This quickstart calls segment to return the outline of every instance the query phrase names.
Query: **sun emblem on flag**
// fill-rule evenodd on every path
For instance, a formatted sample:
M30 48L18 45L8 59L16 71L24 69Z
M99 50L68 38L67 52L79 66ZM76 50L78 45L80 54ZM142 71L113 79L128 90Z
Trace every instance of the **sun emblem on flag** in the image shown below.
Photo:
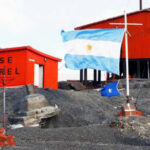
M88 44L86 46L87 51L91 51L92 49L92 45Z

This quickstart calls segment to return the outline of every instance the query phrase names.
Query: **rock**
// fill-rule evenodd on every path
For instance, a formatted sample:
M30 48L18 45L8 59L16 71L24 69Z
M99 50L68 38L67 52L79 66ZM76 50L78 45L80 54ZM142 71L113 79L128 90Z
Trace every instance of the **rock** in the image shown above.
M45 96L41 94L29 94L31 95L27 95L22 102L18 111L19 112L16 112L15 116L13 116L9 117L9 121L12 122L17 122L20 123L21 121L24 126L28 126L39 125L39 124L43 118L44 119L49 118L55 116L59 114L60 110L57 105L55 106L50 106L50 105L47 100Z
M136 132L138 136L144 139L149 139L150 137L150 117L138 116L131 116L129 117L119 117L119 119L117 121L111 122L110 127L116 127L123 133L121 134L126 134L130 132L131 130L135 132L135 134Z
M32 84L28 84L26 87L26 88L28 95L31 94L37 93L35 91L34 85Z
M32 111L30 110L37 109L43 107L49 106L50 105L44 95L40 94L30 94L32 95L27 95L25 98L25 103L23 104L27 104L26 108L27 106L27 111Z
M39 120L35 118L34 118L31 116L25 116L27 117L23 117L24 123L23 121L24 126L29 127L33 125L35 125L39 126Z

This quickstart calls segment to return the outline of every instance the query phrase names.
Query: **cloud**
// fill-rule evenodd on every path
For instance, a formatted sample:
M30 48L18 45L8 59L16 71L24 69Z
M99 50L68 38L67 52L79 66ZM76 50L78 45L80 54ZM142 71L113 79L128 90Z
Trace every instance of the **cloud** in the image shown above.
M1 29L6 29L10 31L11 32L26 32L27 30L31 30L33 28L33 24L32 20L29 19L26 15L22 13L21 9L23 4L22 1L12 0L1 0L0 3L0 25Z

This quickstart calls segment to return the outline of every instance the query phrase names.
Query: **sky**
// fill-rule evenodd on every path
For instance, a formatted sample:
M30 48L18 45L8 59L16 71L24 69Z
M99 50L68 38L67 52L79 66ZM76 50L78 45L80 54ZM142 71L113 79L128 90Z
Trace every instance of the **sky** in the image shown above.
M139 0L0 0L0 48L16 47L29 45L36 49L40 51L48 54L62 59L62 63L59 64L59 74L58 76L60 81L65 80L79 79L79 71L73 71L65 68L63 59L66 52L64 48L63 49L63 44L62 39L60 34L61 30L67 31L72 30L76 27L87 24L95 22L112 17L116 16L121 15L126 11L127 13L139 10ZM150 8L150 0L143 0L143 9ZM93 77L89 75L89 79ZM89 73L90 75L91 71L90 69Z

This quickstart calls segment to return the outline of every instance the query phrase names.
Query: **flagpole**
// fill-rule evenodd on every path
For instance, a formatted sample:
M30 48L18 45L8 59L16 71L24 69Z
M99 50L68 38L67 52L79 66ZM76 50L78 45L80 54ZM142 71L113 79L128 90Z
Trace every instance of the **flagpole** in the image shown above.
M129 97L129 68L128 55L128 40L127 27L127 15L125 11L124 10L124 15L125 29L125 46L126 60L126 96Z

